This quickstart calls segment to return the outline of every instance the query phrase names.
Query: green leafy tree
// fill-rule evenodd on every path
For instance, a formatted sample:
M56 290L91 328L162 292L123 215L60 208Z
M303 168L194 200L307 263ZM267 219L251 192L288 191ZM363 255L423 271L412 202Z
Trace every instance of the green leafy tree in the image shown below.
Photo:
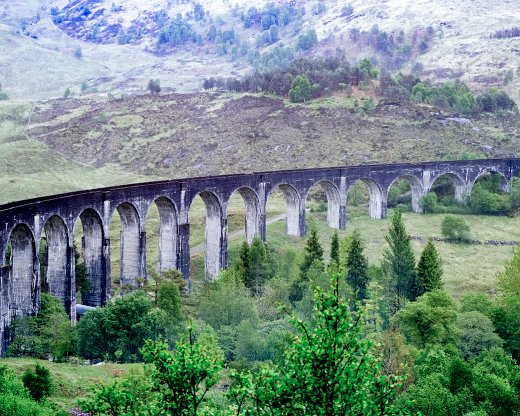
M150 92L153 95L157 95L161 92L161 88L159 79L150 79L148 83L147 88Z
M235 383L228 396L235 402L239 414L278 415L380 415L407 414L407 409L394 407L393 402L397 388L396 379L381 374L381 364L374 355L370 342L362 335L363 323L362 312L351 313L349 301L340 297L340 275L335 273L331 279L331 288L325 292L317 287L315 291L314 324L307 324L297 317L293 317L292 322L296 333L278 366L262 366L253 380L252 375L233 373Z
M347 270L346 276L347 282L354 291L355 291L357 299L364 300L368 298L368 286L369 282L368 267L368 261L363 252L363 246L359 232L355 230L352 237L347 256L346 270Z
M513 254L511 260L507 261L505 264L504 270L497 275L497 290L498 294L501 298L514 297L520 297L520 244L513 249Z
M271 258L269 250L266 244L257 236L255 236L249 249L247 263L247 270L246 279L244 282L246 286L252 291L253 295L258 296L262 293L262 290L265 283L274 276L273 259Z
M70 97L71 96L71 92L70 87L67 87L64 93L63 97L66 99Z
M457 241L464 242L471 240L470 229L463 217L459 216L450 215L446 215L443 220L441 224L441 229L442 235L446 238Z
M150 370L153 385L152 390L158 393L158 407L161 414L195 416L203 410L207 392L219 381L223 363L223 354L217 344L215 339L206 333L201 335L196 340L192 329L190 327L188 333L177 342L173 353L168 350L168 344L163 342L155 342L147 341L142 351L145 362L154 365Z
M51 376L49 370L43 366L37 363L34 371L29 368L25 371L22 378L24 386L27 388L30 394L35 400L39 402L43 400L47 397L51 395L53 391L53 385Z
M291 102L296 103L304 102L308 100L311 96L312 86L308 78L304 75L298 75L292 82L291 87L289 91L289 97Z
M398 327L405 338L410 344L420 348L435 344L448 345L454 345L457 341L459 333L456 328L455 323L457 316L457 309L451 297L445 292L441 290L434 290L421 296L414 302L409 303L394 315L392 322Z
M437 289L442 289L443 284L442 279L442 272L441 259L433 242L429 240L422 253L417 266L417 291L416 295L420 296L427 292Z
M173 281L169 280L165 280L159 283L157 295L157 306L168 314L168 316L173 322L177 323L181 322L182 318L182 303L178 285Z
M332 268L334 268L337 270L339 267L340 262L339 247L339 239L337 231L335 231L332 237L331 245L330 260L330 265L328 265Z
M434 192L428 192L427 194L421 197L420 202L420 206L425 214L431 214L436 212L437 211L438 203L438 198L436 193Z
M502 346L503 342L496 333L491 319L479 312L475 311L459 313L455 325L458 329L461 335L457 346L461 354L464 359L469 359L478 355L484 350Z
M409 234L406 231L401 211L396 210L393 215L387 236L385 238L389 246L384 252L383 268L386 278L388 304L390 315L392 315L403 307L406 300L416 300L416 278L415 257L411 246Z

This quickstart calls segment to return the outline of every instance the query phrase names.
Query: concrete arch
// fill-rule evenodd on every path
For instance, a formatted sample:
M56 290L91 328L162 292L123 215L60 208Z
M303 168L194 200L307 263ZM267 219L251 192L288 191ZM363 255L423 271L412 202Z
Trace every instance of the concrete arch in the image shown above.
M340 192L336 185L329 181L325 180L321 180L316 182L310 187L305 196L305 201L307 200L311 189L317 186L321 186L324 191L326 195L327 201L327 224L332 228L336 229L340 229L340 205L341 203Z
M249 187L240 187L232 192L228 200L237 192L240 194L244 202L246 210L245 215L245 236L248 243L252 242L255 235L260 233L260 205L259 198L257 194L254 190Z
M101 217L97 211L91 208L87 208L80 214L79 218L81 222L83 234L82 237L82 256L84 261L90 288L89 292L82 295L82 304L90 306L98 306L102 305L106 302L109 289L107 286L107 277L105 274L104 254L105 248L104 242L105 238L103 223Z
M205 228L205 275L209 280L217 277L223 265L222 260L225 249L223 246L223 233L227 231L223 229L223 217L222 204L217 195L209 191L202 191L196 195L200 196L204 203L206 211Z
M141 222L137 208L131 202L124 202L117 205L116 209L121 219L120 260L120 277L122 285L135 285L138 278L146 278L142 275L141 254Z
M159 270L163 271L177 268L178 248L178 212L174 203L167 197L162 196L155 199L154 202L159 212Z
M266 204L272 192L278 188L283 192L286 202L287 207L286 212L286 234L293 236L300 236L304 234L301 229L303 226L300 220L302 216L301 211L301 199L299 193L292 185L282 183L274 186L272 188L269 192L266 199Z
M11 245L10 272L9 279L11 283L10 292L11 299L10 306L11 312L13 316L23 316L32 315L37 312L39 304L39 264L34 236L29 226L23 223L19 223L13 229L9 238Z
M455 202L462 203L466 194L468 190L465 180L458 174L454 172L443 172L438 175L432 180L427 192L429 192L433 187L436 181L440 179L441 177L445 177L449 178L455 190Z
M504 192L509 192L510 190L510 184L507 177L501 172L497 170L489 169L484 169L477 175L471 183L469 189L471 194L471 190L475 184L479 179L485 175L490 174L496 174L500 175L501 179L501 191Z
M391 188L397 181L401 180L405 180L409 183L411 191L411 195L412 211L416 213L422 212L422 209L420 205L420 200L424 193L424 189L422 184L420 180L416 177L412 175L403 175L397 177L391 182L386 191L387 201L388 199L388 194Z
M53 215L47 219L44 225L46 240L45 263L45 274L44 278L50 294L61 300L67 310L71 301L72 286L70 268L73 261L71 254L69 250L70 244L69 232L65 222L59 215Z
M381 186L377 182L370 178L361 177L357 179L363 182L366 186L368 190L369 194L369 216L374 219L380 219L384 218L385 214L384 204L383 203L386 199L386 195L384 195ZM350 190L355 181L347 188L347 195Z

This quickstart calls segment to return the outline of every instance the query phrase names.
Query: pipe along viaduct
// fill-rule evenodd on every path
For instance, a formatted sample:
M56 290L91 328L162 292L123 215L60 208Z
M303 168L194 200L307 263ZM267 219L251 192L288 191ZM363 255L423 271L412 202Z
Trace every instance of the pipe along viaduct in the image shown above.
M327 222L330 227L341 229L346 227L346 205L348 188L355 182L361 179L369 190L369 213L372 218L379 219L386 217L388 191L395 180L404 179L410 183L413 211L420 212L420 198L430 190L435 180L441 176L450 178L454 187L456 200L461 201L465 195L470 194L475 181L486 172L497 172L503 179L503 189L508 190L511 179L520 174L520 159L481 160L374 165L266 172L162 181L128 185L50 196L0 205L0 338L0 353L7 345L9 324L16 317L36 314L39 307L42 280L51 294L59 298L72 319L75 320L75 260L73 242L73 228L79 218L82 228L82 254L90 283L90 292L82 295L82 303L91 306L103 305L110 299L111 286L109 222L116 209L121 219L120 275L122 284L136 285L136 278L146 278L146 238L145 219L151 204L157 205L160 218L159 241L159 266L161 270L178 269L189 282L190 276L190 235L189 208L195 197L200 195L206 207L205 240L205 273L208 278L215 278L221 269L227 267L227 207L230 197L236 192L242 196L246 207L245 222L245 237L250 243L255 234L266 240L266 203L271 192L278 188L283 192L287 205L286 233L293 236L303 236L305 232L305 201L312 186L321 185L327 197ZM40 276L39 244L43 235L46 240L44 276Z

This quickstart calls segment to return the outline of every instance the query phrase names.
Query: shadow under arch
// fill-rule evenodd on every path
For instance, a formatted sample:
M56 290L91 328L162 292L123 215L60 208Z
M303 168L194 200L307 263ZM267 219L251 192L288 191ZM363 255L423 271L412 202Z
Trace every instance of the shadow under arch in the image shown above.
M177 269L178 263L178 249L179 245L178 240L178 212L174 203L167 197L162 196L155 199L148 209L148 216L154 203L158 211L159 216L158 233L158 243L159 247L158 258L158 271L164 271L172 269ZM147 231L147 236L149 235Z
M494 177L500 177L500 183L497 190L503 193L506 193L510 191L510 184L508 180L504 174L496 170L486 169L477 175L471 184L471 190L475 184L479 181L489 176Z
M245 230L245 238L248 243L251 244L255 235L261 235L260 224L260 207L259 198L256 192L252 189L248 187L240 187L232 192L228 200L228 204L233 197L237 192L241 196L245 206L245 214L244 218Z
M347 190L347 195L355 184L361 182L365 185L368 191L369 203L369 214L370 218L375 219L381 219L384 217L383 202L383 192L380 185L372 179L363 177L359 178L349 186Z
M70 310L75 290L75 282L72 281L72 275L71 270L74 266L73 257L74 254L70 251L70 237L68 229L63 219L57 215L52 215L44 224L45 239L44 264L44 285L48 290L50 294L58 298L64 306L66 311L70 313Z
M91 208L87 208L78 216L82 226L81 247L81 253L85 266L85 272L89 287L87 293L81 293L81 303L90 306L99 306L103 305L107 302L110 291L110 277L108 272L109 268L104 255L109 248L105 246L105 238L102 220L97 211Z
M409 184L410 188L411 196L411 203L412 211L416 213L421 213L422 209L420 204L421 198L424 194L423 186L419 179L412 175L402 175L394 179L388 187L386 193L388 202L388 196L392 187L400 181L405 181Z
M305 201L307 201L312 191L319 187L322 189L325 194L327 201L327 223L329 227L336 229L340 229L342 223L341 219L340 204L340 193L338 189L332 182L323 180L325 181L318 181L314 183L305 196Z
M205 220L205 236L204 240L205 258L205 263L204 274L207 279L213 279L217 277L223 265L223 258L226 253L222 252L225 250L222 243L223 237L223 226L222 217L223 219L222 206L220 200L215 194L209 191L201 191L191 200L190 208L198 195L204 203L206 213Z
M446 172L439 175L432 181L430 186L427 192L434 192L438 194L437 188L441 187L445 187L447 182L453 189L454 198L455 202L459 203L463 203L466 195L467 188L464 180L458 174L451 172Z
M29 226L23 223L18 223L12 230L9 238L11 249L11 254L9 264L9 278L11 282L10 305L11 314L14 316L24 316L33 315L37 312L39 304L39 281L38 277L39 264L34 236Z
M301 199L299 194L292 185L281 183L273 187L268 194L266 200L266 205L273 192L274 192L278 189L283 193L286 203L286 234L293 236L300 236L304 234L304 225L300 224L300 201Z

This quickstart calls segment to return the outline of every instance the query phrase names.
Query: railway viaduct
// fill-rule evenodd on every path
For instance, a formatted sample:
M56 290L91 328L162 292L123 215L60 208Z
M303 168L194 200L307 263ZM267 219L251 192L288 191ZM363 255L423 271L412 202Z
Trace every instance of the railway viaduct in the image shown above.
M73 320L75 316L75 260L73 244L73 228L79 218L82 228L82 253L90 283L90 292L83 295L82 303L91 306L103 305L110 299L111 286L109 222L116 209L121 219L120 275L122 284L135 285L137 278L146 278L146 237L145 218L151 205L156 204L160 215L159 244L159 269L165 270L174 268L180 270L189 284L190 276L190 235L189 208L195 197L200 196L204 202L206 210L205 239L205 271L207 278L214 278L228 264L227 235L227 204L234 192L241 195L246 206L245 223L245 238L250 242L256 234L266 240L266 202L271 192L276 189L282 190L287 203L286 232L293 236L303 236L305 232L305 202L311 187L321 185L327 197L327 222L330 227L344 230L347 224L346 211L347 192L350 186L359 179L365 183L369 192L369 213L372 218L379 219L386 217L388 191L395 181L402 179L409 181L412 194L412 209L420 213L420 198L430 190L435 180L443 175L450 178L455 190L455 198L460 201L469 193L478 177L488 172L496 172L502 176L504 190L508 189L511 179L520 174L520 159L481 160L374 165L292 170L182 179L119 186L50 196L0 205L0 329L1 345L5 346L9 324L15 317L37 314L42 281L52 294L61 300ZM43 235L46 240L44 276L40 276L39 242Z

